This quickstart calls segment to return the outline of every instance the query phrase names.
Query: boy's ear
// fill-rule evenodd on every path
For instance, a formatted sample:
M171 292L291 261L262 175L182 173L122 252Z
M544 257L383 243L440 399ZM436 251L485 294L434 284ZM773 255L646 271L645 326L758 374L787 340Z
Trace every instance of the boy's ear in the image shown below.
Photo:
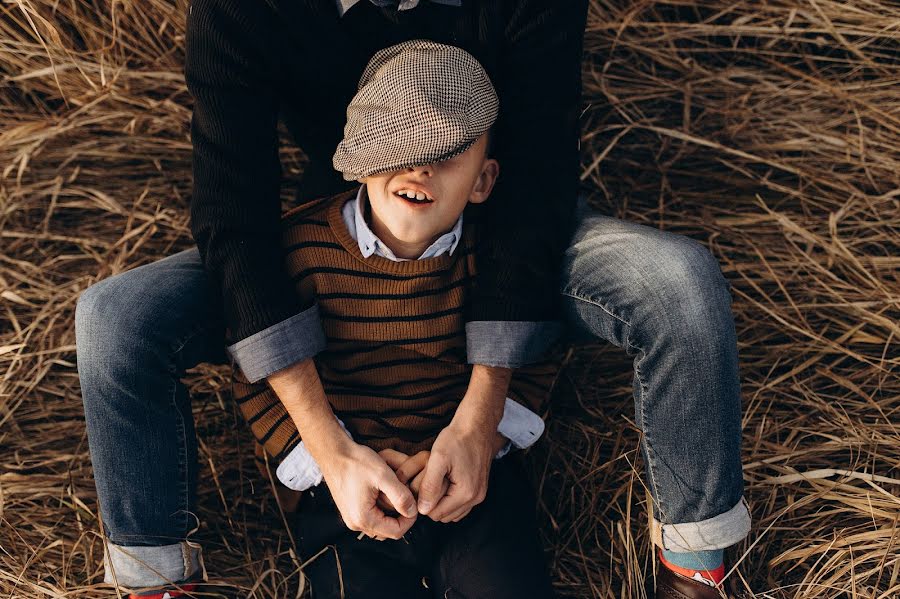
M487 200L491 192L499 174L499 162L495 159L486 159L483 164L481 172L470 195L469 202L477 204L482 203Z

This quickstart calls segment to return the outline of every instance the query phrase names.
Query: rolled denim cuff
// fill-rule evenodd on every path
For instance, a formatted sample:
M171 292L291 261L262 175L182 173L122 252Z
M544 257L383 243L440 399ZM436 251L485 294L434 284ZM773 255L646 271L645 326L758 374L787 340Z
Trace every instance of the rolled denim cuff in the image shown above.
M186 540L172 544L160 546L121 546L104 539L104 582L124 589L129 592L143 591L156 586L179 584L195 579L207 581L208 579L202 556L202 547L197 543Z
M227 347L227 351L250 382L255 383L271 374L300 361L314 356L326 347L326 337L321 322L317 303L309 308Z
M542 359L551 345L560 337L563 331L563 323L559 321L471 321L466 323L467 363L498 367L518 368Z
M740 501L726 512L699 522L664 524L651 515L651 539L654 544L663 549L679 552L702 551L726 548L737 543L749 534L751 523L748 503L742 496Z

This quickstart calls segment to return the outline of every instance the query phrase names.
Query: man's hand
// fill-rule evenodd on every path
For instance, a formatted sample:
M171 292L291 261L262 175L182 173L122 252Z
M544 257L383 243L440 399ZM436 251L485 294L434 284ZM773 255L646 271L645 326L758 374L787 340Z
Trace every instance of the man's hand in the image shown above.
M409 488L398 480L391 466L370 448L356 443L350 439L340 426L328 402L312 359L306 359L270 375L267 379L295 423L308 450L322 471L326 483L344 522L352 530L360 531L372 537L399 539L407 532L417 518L416 502ZM375 504L381 493L396 510L396 516L388 515Z
M440 522L456 522L465 517L486 496L491 463L506 441L496 430L502 416L506 393L511 375L511 369L475 365L469 387L450 424L441 431L434 443L422 477L418 503L418 512Z
M485 434L484 430L453 423L443 429L436 440L426 467L422 473L418 499L419 513L441 522L457 522L466 516L472 508L483 501L486 495L491 464L495 455L503 446L505 439L495 431Z
M371 448L353 442L348 438L349 446L343 451L339 452L322 468L323 476L346 526L351 530L360 531L369 536L381 540L385 538L400 539L415 522L417 515L415 499L407 486L399 480L391 466Z

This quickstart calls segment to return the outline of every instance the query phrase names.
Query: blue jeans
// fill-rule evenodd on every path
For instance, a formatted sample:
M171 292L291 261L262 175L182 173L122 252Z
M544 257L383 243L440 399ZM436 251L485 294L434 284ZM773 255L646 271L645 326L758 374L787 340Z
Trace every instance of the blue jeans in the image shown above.
M735 329L731 307L730 286L713 255L700 243L688 237L592 212L582 201L578 224L564 259L559 284L569 338L573 341L604 339L634 356L635 421L643 432L640 443L653 502L648 518L653 544L678 551L718 549L737 543L749 533L750 515L744 496L740 451L740 387ZM188 391L180 379L185 370L203 362L228 364L219 299L202 266L196 247L108 278L89 287L78 299L75 318L78 365L92 463L105 535L105 581L131 590L206 576L200 545L189 538L196 528L197 445Z

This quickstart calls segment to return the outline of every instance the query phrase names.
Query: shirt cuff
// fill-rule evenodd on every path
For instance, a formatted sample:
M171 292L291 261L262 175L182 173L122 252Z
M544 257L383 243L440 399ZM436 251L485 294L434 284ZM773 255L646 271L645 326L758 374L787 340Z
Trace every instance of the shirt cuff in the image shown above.
M227 347L227 351L250 382L255 383L275 372L307 358L314 356L326 347L326 337L320 319L318 305L314 303L310 308L262 330Z
M282 461L276 469L276 476L284 485L293 490L303 491L315 486L322 482L323 478L322 472L303 442L301 440ZM341 420L337 419L345 433L352 439L351 435Z
M519 449L526 449L535 443L541 436L545 429L545 424L542 418L534 412L521 404L506 397L503 415L497 429L499 433L508 439L510 443L498 453L497 457L501 457L513 447Z
M500 459L509 453L512 449L512 443L508 439L504 446L498 452L494 458L496 460Z
M552 344L562 335L563 325L561 321L470 321L465 324L468 363L497 367L518 368L541 360Z
M506 398L503 416L498 426L498 432L508 439L507 444L496 454L495 459L500 459L514 448L524 449L534 444L541 436L545 427L544 421L537 414L510 398ZM301 440L282 461L276 469L276 477L288 488L299 491L304 491L321 483L323 479L321 470ZM343 422L338 418L339 424L352 439Z

